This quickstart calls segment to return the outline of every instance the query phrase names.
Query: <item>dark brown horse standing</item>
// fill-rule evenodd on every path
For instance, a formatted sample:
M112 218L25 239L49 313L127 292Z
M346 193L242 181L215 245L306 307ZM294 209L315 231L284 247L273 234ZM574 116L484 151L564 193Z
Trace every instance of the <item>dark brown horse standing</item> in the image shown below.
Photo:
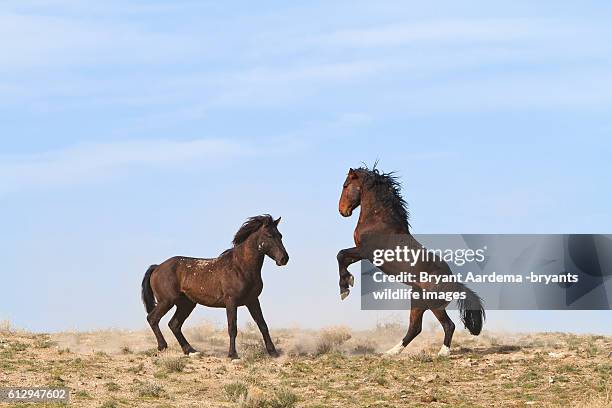
M235 343L237 332L237 307L246 306L261 332L268 352L272 357L278 355L269 334L267 325L264 319L258 298L263 288L261 269L266 255L275 260L278 266L286 265L289 258L282 242L282 236L277 228L281 218L274 220L268 214L248 219L234 236L233 246L214 259L206 259L183 257L173 257L158 265L153 265L146 271L142 284L142 298L148 314L147 319L156 337L160 351L168 347L159 327L159 320L175 305L177 310L169 322L169 326L185 354L196 353L195 349L188 343L181 331L182 325L197 304L226 309L230 341L229 350L229 358L238 358Z
M410 234L406 204L400 193L400 184L392 173L381 173L374 166L373 170L366 167L350 169L344 184L339 203L339 213L345 217L350 217L354 209L361 205L360 215L354 234L355 247L340 250L337 256L339 267L341 299L346 298L350 292L349 285L353 287L354 279L347 269L349 265L363 259L371 260L371 255L361 246L366 240L379 237L379 242L386 242L384 237L395 236L403 236L405 241L416 247L423 247ZM442 300L422 300L411 304L410 318L408 331L402 341L386 353L392 355L398 354L421 332L423 315L426 310L431 310L444 329L444 342L438 355L448 356L455 326L445 310L449 302ZM474 335L478 335L481 331L485 315L481 300L475 293L460 283L454 283L450 289L457 291L463 291L467 298L458 301L461 318L467 329ZM431 275L452 275L449 267L442 259L416 262L415 270L427 272ZM413 290L426 291L447 290L449 286L445 287L426 281L412 284ZM389 263L380 267L383 272L390 275L395 275L401 272L405 265Z

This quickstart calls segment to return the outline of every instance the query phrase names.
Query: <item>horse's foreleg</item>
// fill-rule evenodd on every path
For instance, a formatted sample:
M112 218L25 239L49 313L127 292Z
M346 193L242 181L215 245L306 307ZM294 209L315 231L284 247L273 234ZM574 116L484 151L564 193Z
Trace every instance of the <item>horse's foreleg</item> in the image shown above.
M168 324L169 327L175 336L185 355L198 352L191 346L182 333L181 329L184 322L194 309L196 304L183 295L176 301L177 310Z
M349 295L350 291L349 286L354 286L354 277L348 270L348 266L362 259L360 251L356 246L338 251L337 257L339 268L339 282L341 297L342 301Z
M237 359L238 357L236 350L237 323L237 306L235 302L231 301L226 304L226 310L228 326L228 333L230 338L230 342L228 356L231 359Z
M443 328L444 332L444 340L443 345L438 353L439 357L440 356L446 357L450 355L450 349L452 338L455 328L454 324L448 315L445 309L432 309L432 311L441 324Z
M247 304L247 307L250 313L257 325L263 337L267 352L270 356L277 357L278 354L273 343L269 334L268 328L263 315L260 304L258 299L255 299L254 301Z
M167 348L167 344L163 336L159 327L159 322L164 315L171 309L173 305L173 301L164 300L160 300L153 310L148 314L147 319L156 337L158 345L158 350L161 351Z
M402 341L392 348L385 353L388 355L397 355L401 353L404 349L417 335L421 333L422 327L422 321L423 315L426 309L418 308L412 308L410 314L410 319L408 331Z

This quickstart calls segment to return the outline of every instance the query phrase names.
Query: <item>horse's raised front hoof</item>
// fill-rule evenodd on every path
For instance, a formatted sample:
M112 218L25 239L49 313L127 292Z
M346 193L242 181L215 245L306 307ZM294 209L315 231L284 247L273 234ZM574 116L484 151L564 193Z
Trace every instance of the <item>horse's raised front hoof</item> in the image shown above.
M443 357L449 357L451 353L450 352L450 347L448 347L444 345L442 345L441 348L438 353L438 356Z
M401 342L397 344L397 345L386 351L384 355L387 356L394 356L398 355L404 350L405 346Z
M344 289L346 290L341 291L341 300L343 300L350 294L350 290L348 289Z
M348 284L349 284L351 288L352 287L354 286L354 276L351 274L349 274Z

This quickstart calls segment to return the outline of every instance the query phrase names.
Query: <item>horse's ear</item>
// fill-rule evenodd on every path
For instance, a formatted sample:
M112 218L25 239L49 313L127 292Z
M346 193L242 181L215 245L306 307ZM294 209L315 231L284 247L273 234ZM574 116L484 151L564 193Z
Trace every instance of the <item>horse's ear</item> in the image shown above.
M281 220L281 217L278 218L278 219L274 221L274 226L277 227Z
M356 171L351 168L350 167L348 174L350 178L355 179L357 178L357 174Z

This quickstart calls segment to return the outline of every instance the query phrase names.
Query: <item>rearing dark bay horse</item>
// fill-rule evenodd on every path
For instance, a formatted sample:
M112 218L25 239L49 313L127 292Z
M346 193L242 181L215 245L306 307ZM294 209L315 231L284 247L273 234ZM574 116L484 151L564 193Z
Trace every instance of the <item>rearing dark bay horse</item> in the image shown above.
M364 259L372 260L372 254L364 247L379 244L378 248L385 249L384 245L389 243L389 236L399 236L412 248L424 248L410 235L407 206L400 193L400 184L392 173L381 173L374 166L373 170L366 167L350 169L344 183L339 203L339 213L345 217L350 217L354 209L361 206L360 216L354 232L355 247L340 250L337 257L340 277L339 283L342 300L350 293L349 285L353 287L354 279L347 266ZM438 354L448 357L455 326L445 309L450 302L443 300L421 300L417 302L413 300L411 304L410 318L408 331L402 341L386 353L392 355L398 354L421 332L423 315L426 310L431 310L444 329L444 342ZM439 291L443 290L462 291L467 298L458 300L461 319L471 334L478 335L481 331L485 315L481 299L470 289L459 283L448 285L438 284L428 281L419 281L410 284L415 291ZM451 275L452 273L447 263L439 259L418 260L414 267L415 271L426 272L430 275ZM406 271L406 264L397 262L383 264L380 268L387 275L395 275Z
M250 218L240 227L233 240L233 247L223 252L219 257L212 259L193 258L177 256L169 259L159 265L152 265L145 273L142 284L142 298L148 314L147 319L156 337L159 351L167 349L167 344L159 328L159 320L176 304L176 312L169 322L169 326L186 355L197 352L187 341L181 331L182 325L197 304L226 309L230 342L228 356L233 359L238 358L235 343L237 332L237 307L245 305L261 331L268 354L274 357L278 355L270 336L262 312L258 298L263 288L261 269L266 255L275 260L278 266L286 265L289 258L282 242L282 237L277 227L281 219L274 220L267 214Z

